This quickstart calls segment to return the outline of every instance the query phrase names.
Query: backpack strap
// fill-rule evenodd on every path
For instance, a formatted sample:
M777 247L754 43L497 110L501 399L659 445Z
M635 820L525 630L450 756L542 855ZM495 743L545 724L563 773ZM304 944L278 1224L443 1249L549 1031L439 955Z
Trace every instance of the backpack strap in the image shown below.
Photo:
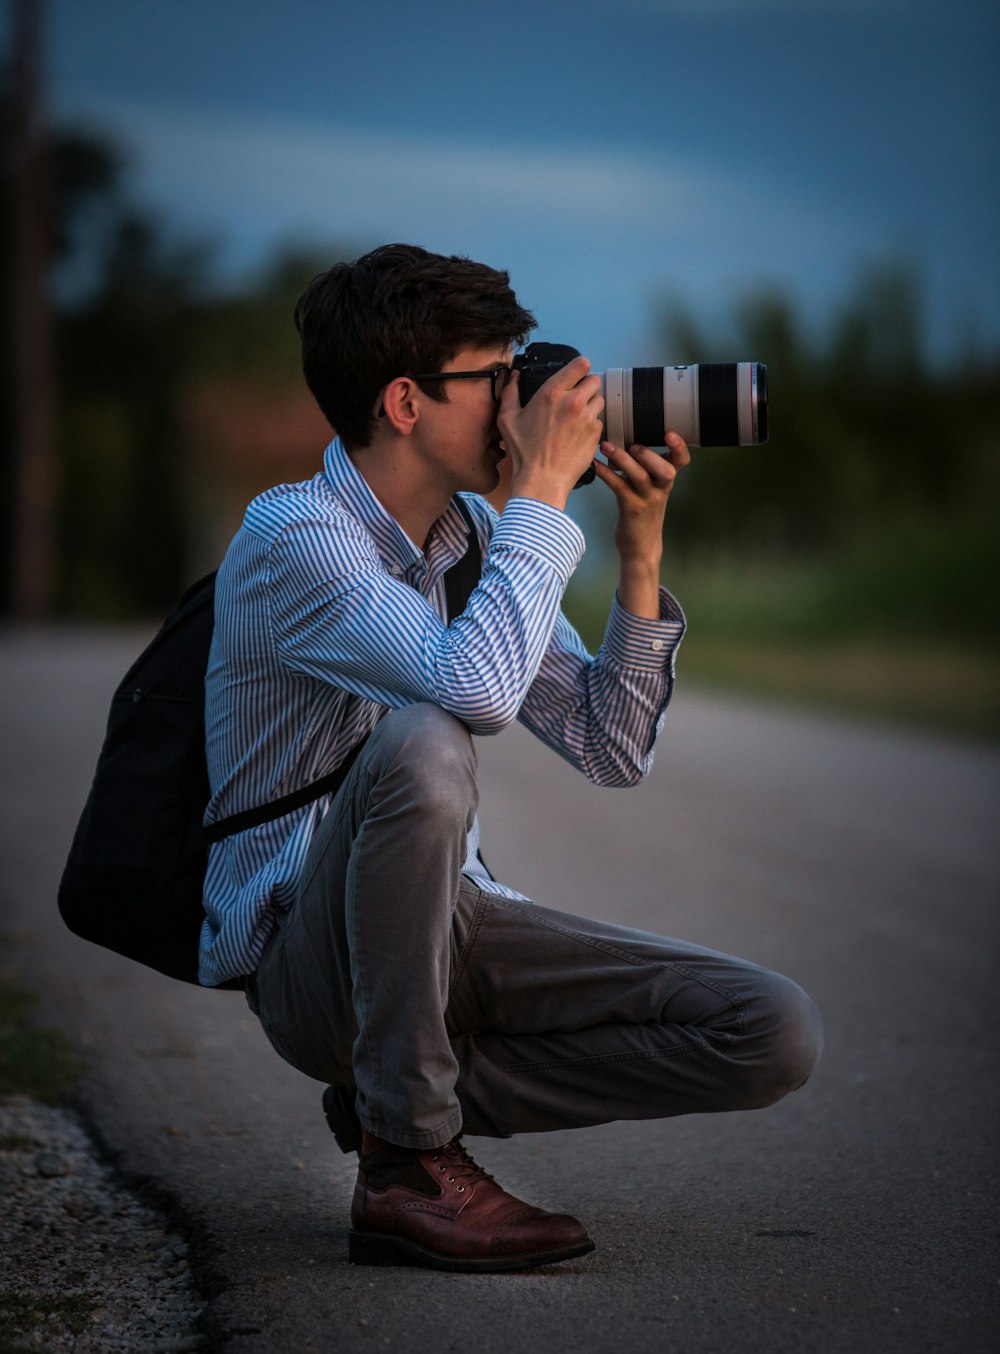
M482 570L482 558L476 526L470 510L462 498L456 495L454 501L466 523L469 534L468 544L465 553L445 574L446 610L449 623L463 612L470 596L480 579Z
M251 828L277 819L292 811L329 793L335 792L346 777L362 747L365 740L361 741L347 755L334 770L323 777L284 796L216 821L204 830L206 841L211 844Z
M245 810L217 821L204 830L206 841L211 844L251 828L277 819L329 793L334 793L342 784L365 743L362 739L346 756L335 769L319 779L280 798ZM482 555L475 524L469 509L462 499L456 496L455 502L469 529L469 541L464 555L449 568L444 577L448 621L461 614L482 573Z

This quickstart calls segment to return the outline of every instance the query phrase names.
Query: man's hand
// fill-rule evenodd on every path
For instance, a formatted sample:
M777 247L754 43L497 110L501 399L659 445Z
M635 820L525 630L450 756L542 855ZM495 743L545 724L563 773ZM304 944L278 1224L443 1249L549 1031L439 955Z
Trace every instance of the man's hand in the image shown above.
M644 446L634 445L627 452L606 441L600 445L609 465L595 462L596 474L614 493L618 501L618 518L614 539L621 561L620 602L631 613L651 619L659 619L659 569L662 552L662 533L666 505L679 470L690 463L690 452L684 439L677 432L666 432L667 455L660 456Z
M600 439L603 404L598 376L590 374L590 361L579 356L551 376L522 408L520 403L519 386L520 373L515 371L503 391L497 422L512 467L511 494L538 499L564 510L570 491L592 462Z

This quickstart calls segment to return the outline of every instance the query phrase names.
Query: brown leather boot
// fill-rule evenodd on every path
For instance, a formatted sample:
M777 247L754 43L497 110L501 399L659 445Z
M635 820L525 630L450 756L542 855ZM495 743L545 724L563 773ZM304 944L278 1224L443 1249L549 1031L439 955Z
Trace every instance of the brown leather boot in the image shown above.
M455 1271L504 1271L539 1266L587 1254L595 1248L582 1225L570 1216L549 1213L527 1204L504 1191L485 1170L477 1166L457 1138L444 1146L424 1151L408 1151L389 1146L363 1153L351 1211L352 1230L349 1236L349 1259L355 1264L380 1265L409 1264Z

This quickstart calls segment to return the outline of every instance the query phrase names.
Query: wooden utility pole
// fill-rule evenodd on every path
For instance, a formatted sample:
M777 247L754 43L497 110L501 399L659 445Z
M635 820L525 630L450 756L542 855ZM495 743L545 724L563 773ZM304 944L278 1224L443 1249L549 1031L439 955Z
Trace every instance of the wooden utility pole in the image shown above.
M54 432L55 385L53 339L48 290L50 235L47 151L40 96L43 38L43 0L11 0L14 46L13 119L13 233L14 441L12 611L19 620L38 621L50 615L55 577L55 506L57 483Z

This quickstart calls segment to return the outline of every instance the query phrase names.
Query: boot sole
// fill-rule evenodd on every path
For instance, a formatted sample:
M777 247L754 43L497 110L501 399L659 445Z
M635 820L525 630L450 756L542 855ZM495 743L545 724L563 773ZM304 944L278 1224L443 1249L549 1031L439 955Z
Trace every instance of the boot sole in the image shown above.
M523 1254L476 1259L451 1257L431 1250L414 1241L397 1236L359 1232L351 1230L348 1239L348 1259L353 1264L373 1266L412 1265L455 1272L507 1272L553 1264L582 1256L594 1251L596 1245L589 1240L559 1249Z

